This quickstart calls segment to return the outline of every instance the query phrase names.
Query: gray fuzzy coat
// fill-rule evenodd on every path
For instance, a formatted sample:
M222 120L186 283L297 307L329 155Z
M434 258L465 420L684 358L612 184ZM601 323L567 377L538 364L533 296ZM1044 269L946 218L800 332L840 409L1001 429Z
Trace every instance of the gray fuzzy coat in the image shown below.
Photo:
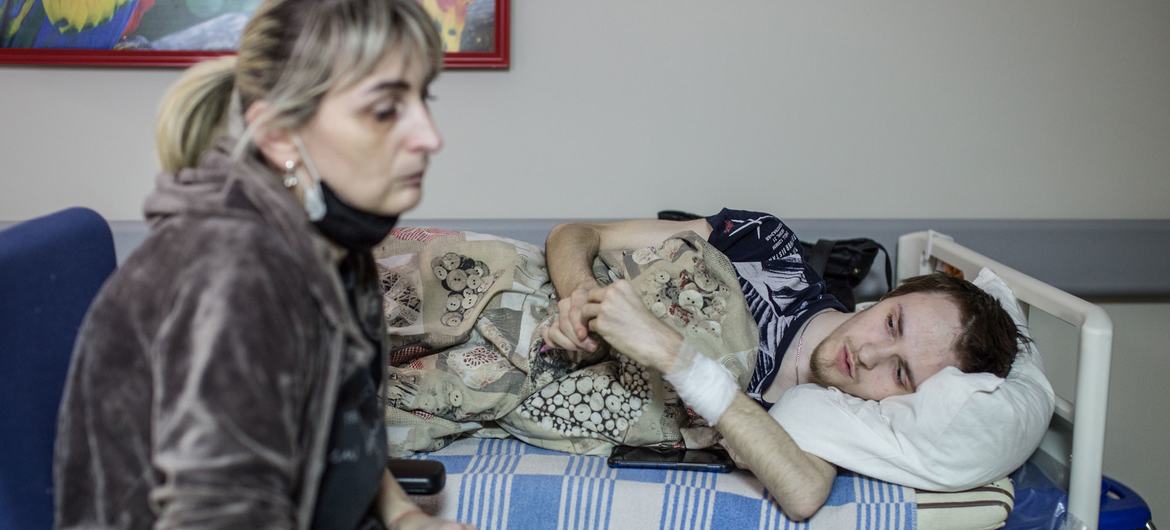
M297 199L279 185L279 176L255 160L235 161L229 155L233 142L225 139L205 155L198 168L160 176L144 208L153 233L102 288L81 327L61 406L55 456L56 526L69 528L308 528L314 508L339 384L352 372L366 368L378 352L363 336L339 280L330 245L313 229ZM381 304L370 256L365 255L358 285L357 307L368 322L381 321Z

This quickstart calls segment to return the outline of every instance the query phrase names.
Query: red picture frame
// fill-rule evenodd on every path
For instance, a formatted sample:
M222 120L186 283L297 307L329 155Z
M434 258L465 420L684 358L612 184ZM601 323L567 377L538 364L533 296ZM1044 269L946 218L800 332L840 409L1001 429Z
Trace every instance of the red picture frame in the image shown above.
M186 67L205 59L233 54L232 51L181 50L177 51L58 48L0 48L0 65L24 65L102 67ZM450 69L506 69L510 67L510 19L509 0L480 0L494 3L492 26L492 40L494 49L487 51L468 51L448 52L444 54L444 67ZM38 0L25 0L31 2Z

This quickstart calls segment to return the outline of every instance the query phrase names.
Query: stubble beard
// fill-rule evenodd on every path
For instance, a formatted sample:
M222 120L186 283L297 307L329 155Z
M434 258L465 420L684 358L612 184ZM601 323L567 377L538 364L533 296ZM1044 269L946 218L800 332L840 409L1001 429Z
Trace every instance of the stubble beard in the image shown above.
M814 348L810 358L809 367L809 382L822 386L830 386L827 382L827 373L832 367L818 361L824 357L824 350L831 336L822 341Z

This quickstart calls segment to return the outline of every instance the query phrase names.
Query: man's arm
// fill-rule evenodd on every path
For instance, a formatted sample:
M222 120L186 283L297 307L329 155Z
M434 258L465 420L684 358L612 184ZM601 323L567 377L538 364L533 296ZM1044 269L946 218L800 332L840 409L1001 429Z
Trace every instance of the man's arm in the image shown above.
M741 392L736 392L729 406L719 418L715 426L724 437L731 451L765 486L791 520L802 520L811 516L824 504L836 474L835 466L802 450L770 415ZM683 343L682 337L674 330L659 320L645 308L634 288L628 281L619 281L608 287L589 291L588 304L581 310L590 328L614 347L636 361L666 374L678 373L686 368L680 360Z
M572 223L557 225L550 233L546 242L546 258L552 280L559 296L564 298L579 288L591 289L599 286L592 276L592 262L600 251L632 249L659 244L672 235L685 230L690 230L705 238L711 233L711 228L703 218L688 221L632 220L603 223Z
M719 420L717 429L723 436L726 444L737 457L737 461L745 465L765 486L789 518L798 521L811 517L826 501L836 474L836 466L800 449L783 428L768 413L741 391L734 398L731 405Z
M551 231L546 243L546 259L551 279L559 297L557 320L542 333L546 344L563 349L593 352L597 347L596 341L588 336L587 320L581 317L580 310L586 302L586 292L599 286L592 273L592 263L600 251L637 248L659 244L672 235L688 229L705 238L709 236L711 229L704 218L689 221L633 220L604 223L573 223L558 225Z

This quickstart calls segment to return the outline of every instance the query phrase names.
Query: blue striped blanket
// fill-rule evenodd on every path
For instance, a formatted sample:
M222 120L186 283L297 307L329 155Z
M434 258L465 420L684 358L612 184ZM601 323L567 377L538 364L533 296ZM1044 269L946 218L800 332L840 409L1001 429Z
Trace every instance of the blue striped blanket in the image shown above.
M502 529L615 530L683 529L690 530L717 529L914 529L916 525L915 490L846 472L838 474L826 505L810 520L798 524L787 519L755 478L742 470L728 474L699 472L608 468L605 457L573 455L537 448L514 439L468 439L460 440L439 451L416 457L441 461L447 469L447 484L442 494L415 498L428 511L475 525L482 530Z

